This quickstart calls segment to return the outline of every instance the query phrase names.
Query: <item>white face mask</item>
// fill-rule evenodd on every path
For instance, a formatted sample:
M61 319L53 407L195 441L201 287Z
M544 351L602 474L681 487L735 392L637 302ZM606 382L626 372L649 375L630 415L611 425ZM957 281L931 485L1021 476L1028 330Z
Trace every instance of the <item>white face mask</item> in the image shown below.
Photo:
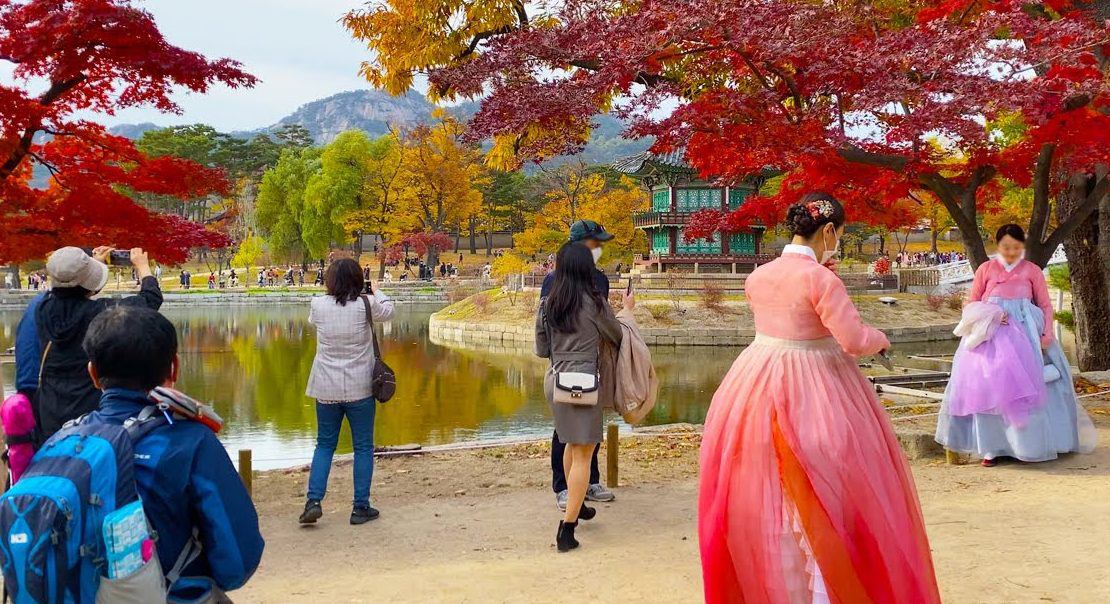
M827 264L831 260L838 254L840 241L839 238L835 238L835 243L832 249L830 251L826 246L826 250L822 254L821 264ZM825 236L823 231L823 240L824 242ZM834 238L835 236L835 230L834 232Z
M590 249L596 266L601 257L603 252L603 248L599 247Z

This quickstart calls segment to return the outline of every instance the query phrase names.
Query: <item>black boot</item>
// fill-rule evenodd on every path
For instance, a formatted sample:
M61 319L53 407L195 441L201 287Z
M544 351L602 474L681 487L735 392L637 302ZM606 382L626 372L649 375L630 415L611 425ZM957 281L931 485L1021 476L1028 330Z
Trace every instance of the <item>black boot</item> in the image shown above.
M568 523L560 521L557 534L557 547L559 552L566 552L578 547L579 543L575 538L574 532L578 522Z
M589 520L593 519L596 515L596 509L586 506L583 502L583 504L580 508L578 516L578 520Z
M300 516L299 521L300 524L313 524L322 517L322 507L320 501L311 499L306 502L304 510Z

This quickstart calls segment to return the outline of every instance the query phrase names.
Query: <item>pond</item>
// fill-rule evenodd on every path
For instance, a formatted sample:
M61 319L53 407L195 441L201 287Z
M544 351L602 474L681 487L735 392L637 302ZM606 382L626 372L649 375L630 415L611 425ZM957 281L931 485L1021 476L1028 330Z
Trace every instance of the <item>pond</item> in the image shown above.
M181 340L182 372L179 388L199 399L211 402L227 423L221 437L233 457L239 448L253 448L256 469L291 466L309 461L314 444L315 418L313 401L303 396L315 349L315 333L306 321L307 305L290 306L168 309L164 312L178 327ZM541 388L546 362L529 354L497 354L446 348L429 342L427 320L435 308L400 307L394 320L384 326L383 354L399 376L397 397L379 408L375 441L380 445L422 444L429 445L551 434L551 421ZM742 348L660 347L652 351L663 388L648 424L703 421L712 394ZM19 313L0 312L0 346L11 346ZM899 347L900 352L943 353L954 350L954 343ZM351 452L350 438L345 429L340 442L340 452ZM12 384L12 366L4 366L4 384Z

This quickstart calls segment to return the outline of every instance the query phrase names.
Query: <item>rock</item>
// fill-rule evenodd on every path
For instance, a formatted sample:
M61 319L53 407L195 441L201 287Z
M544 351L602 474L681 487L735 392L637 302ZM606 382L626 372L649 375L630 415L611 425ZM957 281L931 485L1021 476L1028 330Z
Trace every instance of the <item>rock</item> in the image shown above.
M940 456L944 453L943 448L936 442L932 433L918 430L904 429L906 430L896 430L896 435L908 459L914 460Z
M1079 377L1087 380L1095 384L1103 384L1110 383L1110 371L1090 371L1080 373Z
M462 496L466 495L467 491L465 489L462 489L455 491L454 495L457 496Z

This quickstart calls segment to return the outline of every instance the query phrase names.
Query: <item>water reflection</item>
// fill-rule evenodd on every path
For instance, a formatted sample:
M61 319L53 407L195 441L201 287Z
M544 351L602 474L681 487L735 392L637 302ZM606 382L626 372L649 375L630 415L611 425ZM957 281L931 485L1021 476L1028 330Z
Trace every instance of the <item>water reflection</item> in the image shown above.
M306 320L306 305L268 308L166 309L166 314L178 327L181 340L182 370L180 388L198 398L212 402L228 423L221 437L230 451L253 448L257 468L282 467L305 461L311 456L315 433L314 402L304 395L315 347L315 333ZM546 362L527 353L505 354L449 349L429 342L427 320L434 308L400 308L394 321L384 326L383 353L398 375L398 392L392 402L379 407L376 441L383 445L419 443L426 445L550 433L551 422L541 389ZM714 390L739 353L741 348L669 348L652 349L662 386L658 405L647 421L651 424L702 421ZM10 347L19 313L0 313L0 346ZM916 352L949 352L952 343L911 347ZM351 451L350 436L345 429L340 439L340 452ZM5 382L10 388L12 368L5 368Z

